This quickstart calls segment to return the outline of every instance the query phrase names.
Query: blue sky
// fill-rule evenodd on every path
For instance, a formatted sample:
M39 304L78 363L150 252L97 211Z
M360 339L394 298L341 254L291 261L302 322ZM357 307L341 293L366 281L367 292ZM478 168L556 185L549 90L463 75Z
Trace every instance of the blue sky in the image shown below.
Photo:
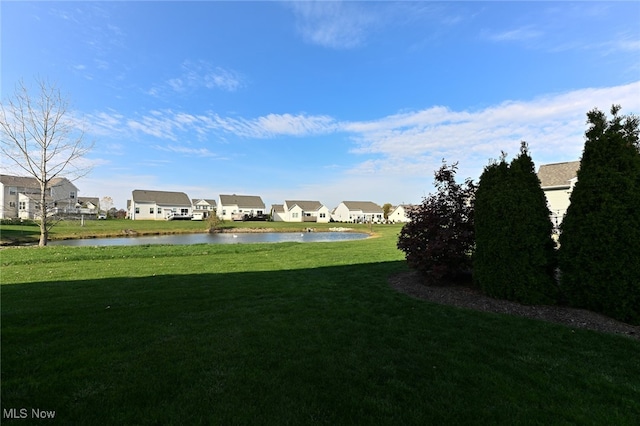
M313 199L335 208L342 200L368 200L381 204L417 203L433 189L433 173L443 160L459 163L458 179L478 179L485 165L503 151L516 155L521 139L528 142L535 164L578 160L583 149L586 112L595 107L608 111L612 104L622 104L623 113L640 113L640 2L206 2L55 2L3 1L1 5L1 89L3 99L11 95L20 78L29 84L42 77L57 83L72 105L71 116L85 122L87 138L96 144L86 160L94 165L91 174L77 181L81 196L113 197L116 208L124 208L134 189L183 191L193 198L217 198L218 194L260 195L268 206L289 199ZM2 160L3 173L10 171Z

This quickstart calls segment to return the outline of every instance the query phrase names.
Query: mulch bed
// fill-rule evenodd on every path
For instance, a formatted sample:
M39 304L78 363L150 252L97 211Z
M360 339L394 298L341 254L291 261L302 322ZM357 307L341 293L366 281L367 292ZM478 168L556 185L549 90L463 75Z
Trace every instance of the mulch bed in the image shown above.
M514 302L492 298L482 294L479 290L463 285L437 286L427 286L418 272L412 271L398 274L389 278L389 282L392 288L415 298L431 301L435 303L483 311L513 315L557 323L576 328L588 329L603 332L623 335L640 340L640 326L635 326L621 322L591 311L560 306L534 305L524 305Z

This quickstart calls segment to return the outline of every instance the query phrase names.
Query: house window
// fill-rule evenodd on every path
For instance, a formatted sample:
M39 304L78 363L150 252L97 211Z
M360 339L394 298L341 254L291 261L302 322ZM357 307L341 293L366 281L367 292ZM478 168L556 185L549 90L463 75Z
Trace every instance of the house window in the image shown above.
M295 213L292 213L292 218L296 218L298 217L298 213L297 212L293 212Z
M154 213L154 209L152 206L149 211L150 214L153 214Z
M71 199L75 199L76 196L75 191L71 191L69 194L69 198Z
M320 213L319 216L321 218L325 218L326 216L326 214L324 213Z
M158 207L157 209L157 213L160 214L162 211L162 209Z
M9 190L9 195L16 195L17 193L17 188L13 187L10 187Z
M140 211L139 207L136 207L135 209L135 213L138 214L140 213Z
M186 208L182 208L181 211L181 215L185 216L189 214L189 210Z
M15 208L16 205L15 202L11 201L9 203L9 207Z
M19 209L22 210L26 210L26 202L24 201L20 201L19 204Z

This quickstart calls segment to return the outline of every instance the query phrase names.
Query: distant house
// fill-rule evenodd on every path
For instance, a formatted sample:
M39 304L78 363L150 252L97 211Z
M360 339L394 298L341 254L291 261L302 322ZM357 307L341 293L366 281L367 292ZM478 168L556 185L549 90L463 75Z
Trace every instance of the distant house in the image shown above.
M275 215L272 212L272 220L276 221L295 222L310 222L327 223L330 221L331 215L328 208L318 201L286 200L283 205L276 205L278 210Z
M393 223L403 223L410 222L408 215L409 212L417 206L406 204L401 204L392 209L393 210L389 213L388 220Z
M216 208L217 202L213 199L192 199L192 210L194 215L201 215L202 218L206 218L211 215L216 213Z
M343 201L336 207L332 213L333 220L337 222L349 222L353 223L374 222L382 222L384 214L381 206L369 201Z
M271 208L270 214L271 216L271 220L277 222L281 222L286 221L285 218L286 218L285 214L284 205L282 204L273 204Z
M132 198L128 203L129 213L129 218L133 220L160 220L189 219L192 215L192 204L190 198L184 192L176 192L145 190L134 190L132 193Z
M554 225L558 226L562 221L570 203L570 197L577 179L577 172L580 166L580 161L575 161L571 162L565 162L541 165L537 174L544 192L547 199L548 206L551 212L551 218Z
M10 218L33 219L40 217L40 209L41 189L38 180L32 177L25 177L6 175L0 175L0 218ZM78 193L78 188L65 177L51 179L45 198L48 215L77 213Z
M224 220L243 220L247 218L263 218L265 215L266 207L260 196L240 195L225 195L221 194L219 197L217 212L218 217Z
M99 198L95 197L78 197L76 206L80 214L97 215L100 210L99 202Z

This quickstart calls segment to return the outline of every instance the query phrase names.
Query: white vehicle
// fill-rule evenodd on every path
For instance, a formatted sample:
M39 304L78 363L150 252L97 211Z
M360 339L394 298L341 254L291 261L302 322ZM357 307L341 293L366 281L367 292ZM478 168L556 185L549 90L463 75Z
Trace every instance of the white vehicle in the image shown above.
M204 218L204 214L202 213L193 213L191 220L194 221L202 221Z

